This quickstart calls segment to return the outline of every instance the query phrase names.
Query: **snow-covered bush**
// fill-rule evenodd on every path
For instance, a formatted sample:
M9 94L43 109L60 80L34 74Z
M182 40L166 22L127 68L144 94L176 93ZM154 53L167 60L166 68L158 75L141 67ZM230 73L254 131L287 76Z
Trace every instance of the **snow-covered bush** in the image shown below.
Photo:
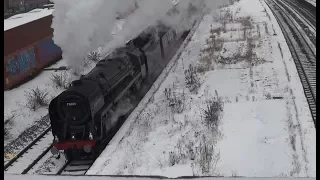
M195 68L190 64L188 69L184 71L185 76L185 80L186 84L189 89L191 93L197 93L198 89L200 86L200 80L197 74L196 69L197 68Z
M93 51L87 54L87 58L88 60L93 61L95 62L100 61L101 57L99 52L97 51Z
M52 76L51 80L54 84L55 85L58 87L62 88L67 89L70 83L68 80L68 76L66 72L58 74L52 74Z
M35 87L37 88L31 89L28 93L27 91L25 95L27 99L27 101L26 106L30 109L34 111L41 107L47 106L48 104L48 92L44 90L39 89L39 87Z
M169 160L170 166L172 166L179 163L180 159L179 157L175 152L171 151L169 153Z
M223 110L223 102L219 99L212 99L214 100L210 100L207 102L207 106L206 109L203 110L203 115L206 122L206 123L212 127L216 127L218 126L218 122L221 116L221 114Z

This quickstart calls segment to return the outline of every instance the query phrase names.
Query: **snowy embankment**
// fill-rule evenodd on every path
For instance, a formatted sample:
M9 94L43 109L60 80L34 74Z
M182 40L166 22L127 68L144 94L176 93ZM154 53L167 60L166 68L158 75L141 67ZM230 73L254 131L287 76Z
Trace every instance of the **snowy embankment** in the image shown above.
M114 177L108 176L57 176L34 175L21 175L5 174L4 177L5 180L55 180L59 177L59 180L115 180L144 180L150 180L165 179L162 177L126 177L112 176ZM267 180L271 178L248 178L242 177L244 178L238 178L236 179L243 180ZM198 178L193 178L193 180L210 180L213 178L211 177L205 177L207 178L201 177L196 177ZM275 178L272 180L293 180L296 178ZM232 180L235 178L226 178L220 177L222 178L215 178L215 180ZM316 178L314 178L302 178L299 180L312 180ZM191 178L179 178L179 180L188 180Z
M146 96L131 115L88 172L87 175L158 175L170 177L201 175L218 176L273 177L316 177L316 132L308 105L290 52L280 28L271 12L264 2L255 0L241 0L233 5L222 9L205 16L189 42L177 60L173 58Z
M71 81L77 78L71 70L63 71L54 71L42 71L38 76L31 80L23 84L18 87L11 90L4 91L4 117L5 129L4 145L8 144L13 140L17 138L20 134L28 128L32 126L43 117L48 114L48 105L51 99L55 97L63 91ZM82 74L86 74L95 66L96 62L88 60L86 63L86 66L82 67ZM115 24L113 30L113 34L121 30L124 20L118 20ZM67 66L67 63L65 59L63 59L48 68L58 68L62 66ZM34 98L39 96L43 101L43 105L36 104ZM36 96L34 92L38 93Z

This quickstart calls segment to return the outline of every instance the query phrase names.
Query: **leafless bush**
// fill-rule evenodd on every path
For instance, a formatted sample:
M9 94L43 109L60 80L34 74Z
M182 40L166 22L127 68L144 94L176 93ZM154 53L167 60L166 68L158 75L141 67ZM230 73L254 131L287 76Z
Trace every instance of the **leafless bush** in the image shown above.
M190 92L195 93L197 93L198 89L200 86L200 80L198 76L195 68L190 64L188 69L184 71L185 76L185 80L187 87L188 89L189 87Z
M223 104L222 100L218 98L217 100L215 99L210 100L207 102L207 106L206 109L203 110L203 115L206 122L209 126L216 128L218 125L219 120L223 111Z
M66 72L58 74L52 74L51 80L54 84L55 85L58 87L66 89L68 88L70 82L68 80L68 76Z
M48 105L48 92L44 90L39 89L39 87L35 87L37 88L32 89L28 92L25 93L25 95L27 99L26 107L34 111L41 107L43 107Z
M220 152L216 153L214 147L211 142L206 141L206 139L204 135L203 134L202 139L200 142L199 153L199 163L203 174L211 174L215 171L217 163L220 161Z
M172 166L179 163L180 159L179 155L176 155L178 154L173 151L170 151L169 154L169 162L171 166Z
M167 99L168 101L169 99L169 105L171 108L172 112L177 113L182 113L184 109L184 105L185 97L184 90L182 94L176 92L170 88L165 88L165 89L164 93Z
M97 51L93 51L87 54L87 59L95 62L99 61L101 58L100 53Z
M271 93L265 93L264 95L266 99L269 99L267 100L271 99Z

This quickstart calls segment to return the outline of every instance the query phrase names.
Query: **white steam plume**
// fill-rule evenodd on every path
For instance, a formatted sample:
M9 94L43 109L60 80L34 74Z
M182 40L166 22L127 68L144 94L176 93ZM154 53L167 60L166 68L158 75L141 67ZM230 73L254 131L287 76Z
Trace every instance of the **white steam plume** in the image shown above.
M102 49L102 56L116 48L125 44L125 42L135 37L148 26L154 24L159 20L166 24L178 29L177 25L186 29L191 26L189 22L196 18L206 9L213 9L226 2L223 0L180 0L176 7L178 13L173 16L164 15L174 6L173 0L52 0L55 4L53 15L54 16L52 24L54 31L54 42L62 48L63 52L63 58L67 60L69 66L75 69L80 69L84 63L84 58L87 53L105 45ZM114 35L111 34L119 15L126 18L121 30ZM190 2L195 7L197 7L197 11L192 16L188 17L188 10Z

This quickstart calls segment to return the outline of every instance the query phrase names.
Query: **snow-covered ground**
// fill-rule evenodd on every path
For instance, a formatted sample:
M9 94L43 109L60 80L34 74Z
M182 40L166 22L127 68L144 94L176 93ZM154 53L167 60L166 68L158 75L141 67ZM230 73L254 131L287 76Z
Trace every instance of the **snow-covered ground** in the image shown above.
M54 176L34 175L19 175L5 174L4 177L5 180L57 180L55 179L64 180L114 180L112 179L121 180L132 180L130 179L139 180L150 180L163 179L163 177L121 177L101 176ZM236 179L243 180L266 180L271 178L248 178L242 177L244 178L238 178ZM194 180L207 180L212 179L212 177L202 178L204 177L195 177ZM294 180L294 178L274 178L274 180ZM229 178L217 177L216 180L231 180L235 178ZM191 178L178 178L181 180L186 180ZM307 180L307 178L301 178L301 180ZM308 180L314 179L316 178L308 178Z
M188 44L178 59L173 58L146 96L131 115L88 172L87 175L158 175L170 177L201 175L260 177L316 177L316 132L308 105L304 95L301 83L288 47L278 24L265 2L254 0L241 0L233 5L222 9L205 16ZM188 73L197 78L192 78L195 83L191 83L191 87L196 87L198 81L200 86L196 91L191 91L185 80ZM205 115L207 105L212 105L212 117L208 120ZM189 69L190 65L194 68Z
M316 0L304 0L310 3L311 4L316 7Z
M8 30L21 25L40 19L47 16L51 15L53 11L53 9L35 9L29 12L16 15L13 16L7 19L4 19L4 31Z

